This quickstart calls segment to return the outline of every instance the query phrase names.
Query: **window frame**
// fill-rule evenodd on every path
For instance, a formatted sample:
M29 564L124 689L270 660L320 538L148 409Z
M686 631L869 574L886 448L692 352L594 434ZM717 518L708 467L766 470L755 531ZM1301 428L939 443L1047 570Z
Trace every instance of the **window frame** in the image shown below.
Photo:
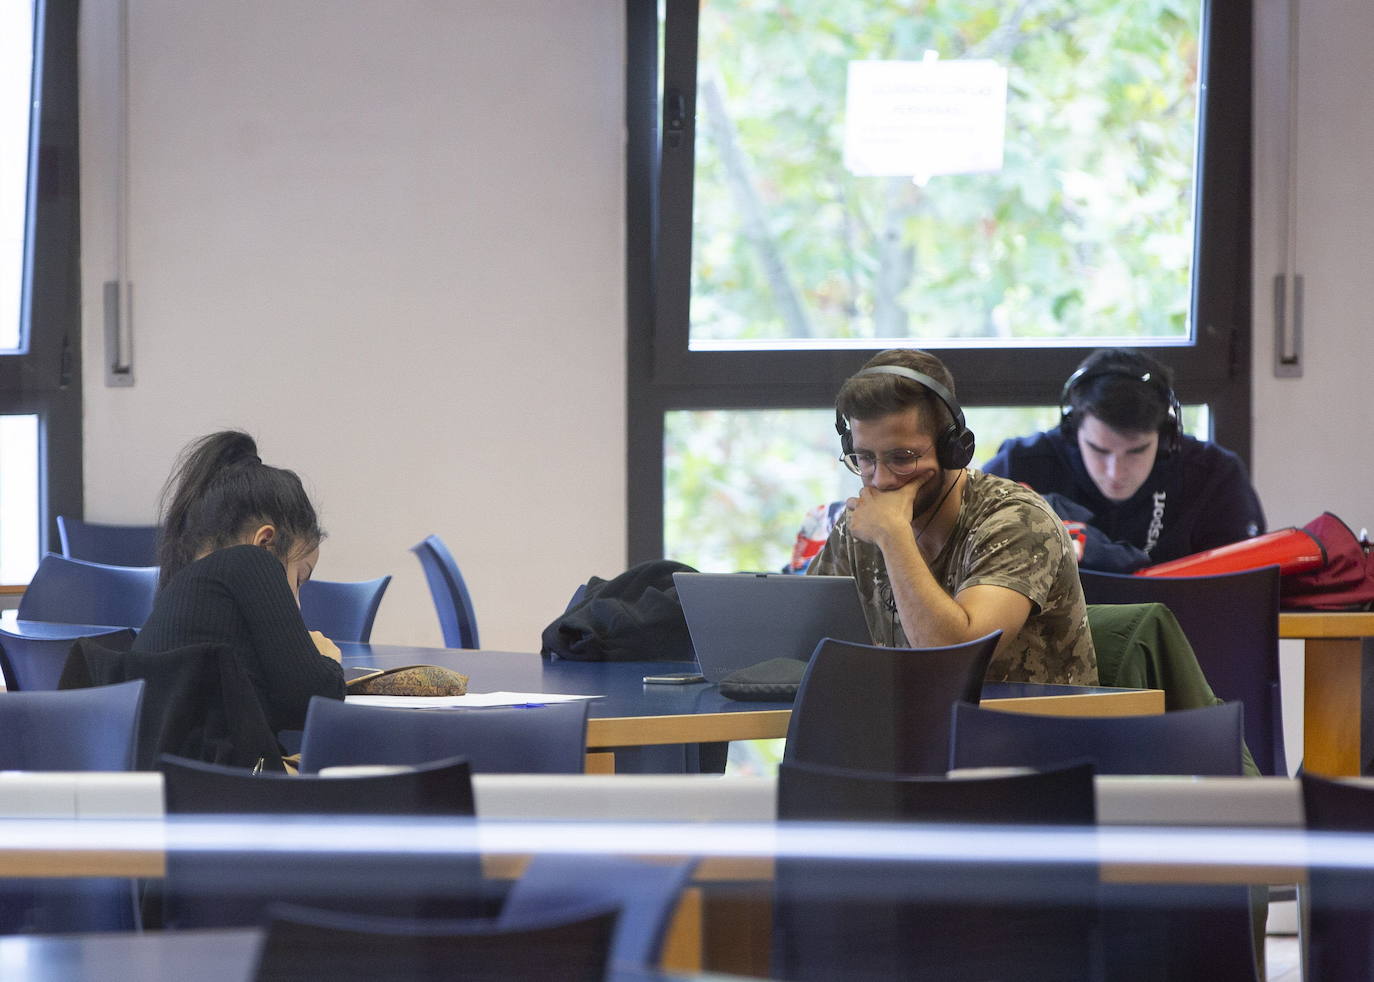
M627 0L627 182L626 186L628 558L631 564L661 556L663 547L663 413L681 409L829 408L840 384L877 350L688 351L696 78L697 0L666 0L662 92L676 95L659 99L658 28L656 5ZM1203 97L1200 107L1191 342L1149 347L1175 374L1175 389L1182 402L1210 404L1214 438L1249 462L1251 446L1251 286L1252 34L1253 0L1208 0L1203 10L1204 44L1199 68ZM1095 346L934 349L952 371L962 405L1055 405L1064 380Z
M0 413L39 415L39 452L40 554L53 548L57 540L55 515L82 516L84 503L82 447L80 229L78 106L78 0L39 0L35 5L35 50L36 99L39 109L30 178L30 213L27 218L25 310L21 314L27 321L27 352L0 355Z

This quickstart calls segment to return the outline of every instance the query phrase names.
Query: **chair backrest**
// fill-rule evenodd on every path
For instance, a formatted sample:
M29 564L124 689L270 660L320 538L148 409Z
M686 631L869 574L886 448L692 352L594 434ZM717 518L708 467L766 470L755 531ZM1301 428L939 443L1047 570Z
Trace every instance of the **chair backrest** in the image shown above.
M777 814L780 820L823 821L919 821L937 823L1092 826L1096 821L1094 767L1086 762L1043 770L989 777L975 776L953 779L942 776L886 774L784 761L779 765Z
M388 575L376 579L357 582L326 581L311 579L301 584L299 597L302 617L308 629L320 631L334 641L369 642L374 621L383 596L392 577Z
M259 923L269 904L284 901L337 909L428 916L467 916L479 911L482 885L479 853L426 851L422 835L402 850L383 823L370 836L354 835L345 842L328 842L330 822L320 817L400 816L442 819L450 832L453 819L472 817L475 811L467 761L455 757L392 774L331 777L261 773L167 756L161 759L167 815L192 826L216 816L273 816L275 829L304 825L308 846L298 850L271 841L271 832L261 834L270 850L218 845L212 849L168 848L164 922L175 927L239 926ZM173 824L168 833L174 837L181 825Z
M780 856L777 862L773 976L791 979L886 978L1062 980L1094 978L1098 875L1095 863L1056 863L1028 855L1014 860L942 861L845 857L844 851L857 837L832 834L841 856ZM1092 826L1095 820L1093 769L1087 763L1045 773L970 779L882 774L783 761L779 769L778 814L781 820L957 823Z
M1115 717L1071 717L1041 716L992 710L961 703L954 706L950 761L951 768L1001 767L1050 767L1078 760L1091 760L1099 774L1240 776L1242 772L1242 707L1234 702L1210 707L1143 716Z
M952 767L1043 766L1083 759L1092 761L1098 774L1163 774L1237 776L1243 773L1242 706L1235 702L1150 716L1101 718L1032 716L961 704L955 706L951 745ZM1246 886L1183 884L1104 884L1101 888L1105 978L1188 979L1221 978L1253 981L1256 976L1249 890Z
M480 647L476 615L463 577L450 551L437 535L431 535L410 550L416 554L423 568L440 622L445 645L451 648L464 648L475 649Z
M784 760L880 772L914 774L943 774L948 765L950 707L957 701L977 703L990 659L1001 636L1001 631L965 644L932 649L906 649L871 646L825 638L817 646L799 688L789 724Z
M691 859L657 863L617 856L537 854L509 890L499 918L502 924L513 924L588 904L610 904L622 909L612 945L612 961L617 969L649 971L658 967L667 930L682 891L697 863Z
M144 696L144 682L135 681L68 692L49 691L17 692L0 694L0 770L93 771L126 771L134 767L140 707Z
M129 628L93 635L74 627L72 631L58 630L38 636L0 631L0 666L7 691L57 691L60 677L75 640L85 636L107 647L128 649L134 640L134 632Z
M157 587L158 569L154 567L123 567L71 559L51 553L43 557L21 600L18 612L19 619L120 627L141 627L151 612Z
M329 766L371 764L415 764L459 754L468 758L474 773L583 773L585 765L588 700L580 700L523 708L504 707L444 710L417 710L363 706L314 697L308 709L301 748L301 771L309 774Z
M331 777L266 772L255 774L250 771L163 754L158 765L164 776L164 796L168 815L204 814L415 815L470 817L475 814L469 767L465 758L451 757L383 774Z
M133 767L143 683L136 681L80 691L7 692L0 695L0 770L83 771L127 771ZM129 879L95 878L33 878L0 879L0 934L126 931L139 927L136 882Z
M1278 653L1278 623L1280 576L1277 565L1234 573L1184 577L1144 577L1080 570L1085 599L1090 604L1163 603L1173 612L1188 639L1204 675L1218 698L1243 703L1247 744L1261 773L1272 776L1287 776L1282 723Z
M158 525L131 525L95 523L60 515L56 517L62 556L110 565L140 567L158 565L157 542L160 529Z
M376 979L402 979L411 982L439 982L458 978L486 982L510 979L567 982L600 982L609 976L607 969L617 911L613 908L583 908L558 912L557 916L515 924L487 920L426 922L343 914L279 905L271 909L271 918L254 978L255 982L299 982L304 979L327 979L333 982L359 982Z
M1309 867L1305 894L1309 908L1309 924L1306 934L1308 979L1321 980L1369 979L1374 968L1374 895L1368 869L1355 864L1347 868L1315 862ZM1307 829L1321 832L1374 833L1374 789L1304 773L1300 774Z

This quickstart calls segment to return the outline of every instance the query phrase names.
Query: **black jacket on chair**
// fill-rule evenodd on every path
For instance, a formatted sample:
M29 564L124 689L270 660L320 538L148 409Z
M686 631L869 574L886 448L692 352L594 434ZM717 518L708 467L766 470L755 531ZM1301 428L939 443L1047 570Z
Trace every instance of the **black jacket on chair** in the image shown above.
M259 765L274 771L283 771L280 750L252 683L227 644L200 643L157 653L111 650L89 639L76 640L59 682L59 689L79 688L142 679L145 683L135 765L138 770L155 770L160 755L166 753L217 764L249 768Z
M668 560L642 562L610 580L592 577L578 599L542 633L542 651L569 659L587 661L694 661L695 655L672 577L675 571L695 572L692 567Z

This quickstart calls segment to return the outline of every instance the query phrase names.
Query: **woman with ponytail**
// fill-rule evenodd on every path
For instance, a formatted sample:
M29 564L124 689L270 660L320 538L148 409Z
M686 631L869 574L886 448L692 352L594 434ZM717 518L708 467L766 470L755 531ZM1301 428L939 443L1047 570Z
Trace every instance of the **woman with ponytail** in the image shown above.
M238 431L223 431L204 437L185 448L163 491L159 556L161 569L158 595L152 613L134 643L137 651L159 652L201 642L225 643L233 647L254 686L273 731L302 728L311 696L344 697L344 684L338 648L320 633L307 631L299 610L299 588L316 566L323 534L313 507L296 473L262 463L252 436Z

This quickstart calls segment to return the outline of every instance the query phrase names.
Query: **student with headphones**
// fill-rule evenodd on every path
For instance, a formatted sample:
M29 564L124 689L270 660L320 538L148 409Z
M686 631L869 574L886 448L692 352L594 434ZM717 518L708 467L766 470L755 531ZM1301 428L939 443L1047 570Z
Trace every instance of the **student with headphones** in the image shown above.
M1018 484L968 468L975 440L957 403L950 374L938 359L922 350L892 349L878 354L842 385L836 400L836 428L841 438L842 461L864 481L858 497L851 498L807 573L854 576L875 642L900 647L939 647L966 642L999 630L1003 633L987 673L988 680L1096 684L1097 667L1073 550L1067 529L1042 498Z
M1005 441L984 470L1028 485L1045 496L1063 520L1081 525L1085 540L1079 564L1086 569L1127 572L1245 539L1266 530L1262 508L1242 462L1230 450L1183 434L1179 406L1168 367L1135 349L1100 349L1092 353L1066 381L1061 396L1061 424L1051 431Z

